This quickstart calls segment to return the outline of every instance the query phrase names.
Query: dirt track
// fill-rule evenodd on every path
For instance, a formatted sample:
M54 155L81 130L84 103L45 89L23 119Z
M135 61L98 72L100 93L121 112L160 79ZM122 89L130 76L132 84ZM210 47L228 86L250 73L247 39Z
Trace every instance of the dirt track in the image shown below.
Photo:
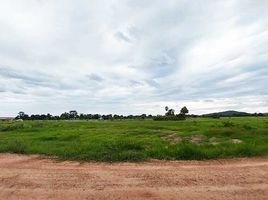
M9 200L52 199L60 199L64 200L77 199L175 199L268 199L268 157L262 158L238 159L214 161L156 161L141 163L118 163L114 164L100 163L57 162L37 156L27 156L11 154L0 154L0 199Z

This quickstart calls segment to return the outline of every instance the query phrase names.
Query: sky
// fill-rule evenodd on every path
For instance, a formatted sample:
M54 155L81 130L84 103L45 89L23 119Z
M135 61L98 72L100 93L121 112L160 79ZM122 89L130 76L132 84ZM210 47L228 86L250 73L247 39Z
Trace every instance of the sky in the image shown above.
M80 113L123 114L163 114L165 106L173 107L177 113L183 105L188 107L190 113L197 114L228 110L235 110L249 112L268 112L268 0L151 0L11 0L0 0L0 116L16 116L20 110L28 114L41 113L59 114L71 110L76 110Z

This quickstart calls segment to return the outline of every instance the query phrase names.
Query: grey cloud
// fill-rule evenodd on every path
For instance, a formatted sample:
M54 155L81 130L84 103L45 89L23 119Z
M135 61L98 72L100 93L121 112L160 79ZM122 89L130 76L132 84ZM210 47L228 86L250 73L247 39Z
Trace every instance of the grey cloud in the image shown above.
M11 91L15 93L20 93L22 94L27 92L21 90L24 90L33 88L34 89L38 87L44 87L56 90L68 90L75 89L76 85L73 83L64 82L60 79L54 76L34 71L29 71L19 70L14 69L14 67L1 66L0 69L0 76L8 80L15 80L20 81L15 87L20 89L15 90Z
M136 39L140 39L141 35L141 33L136 27L132 26L131 26L127 28L128 32L128 33L132 38Z
M114 36L118 41L122 41L127 43L131 43L135 41L136 40L140 39L141 33L136 27L132 26L128 26L127 28L126 26L124 31L117 31L114 35Z
M96 74L92 73L92 74L86 76L88 79L89 77L89 80L97 81L100 82L104 80L102 77Z
M129 43L131 43L131 39L123 33L119 31L120 32L116 32L114 35L119 41L123 41Z
M156 80L150 79L152 80L145 80L146 83L151 86L157 88L160 86Z
M26 92L24 90L30 87L35 87L39 86L44 87L53 87L55 86L52 80L48 77L39 73L25 72L24 72L20 70L15 70L9 67L5 67L1 66L0 69L0 75L3 78L10 80L15 80L20 81L19 85L15 86L15 87L19 89L11 90L13 93L22 94Z
M208 102L214 102L214 100L212 99L206 99L203 101Z
M143 86L143 83L139 81L131 80L129 82L131 86Z
M41 82L41 80L37 79L32 76L26 75L27 74L22 74L16 71L15 71L9 67L5 67L1 66L0 69L0 75L3 77L15 79L18 79L31 82Z

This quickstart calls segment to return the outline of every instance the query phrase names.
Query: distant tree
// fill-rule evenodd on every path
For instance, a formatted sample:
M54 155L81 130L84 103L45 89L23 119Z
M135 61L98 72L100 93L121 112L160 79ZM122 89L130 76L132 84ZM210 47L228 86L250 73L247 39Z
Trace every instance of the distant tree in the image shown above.
M19 119L28 120L30 119L29 115L25 114L25 113L21 111L18 113L18 117L17 115L15 119Z
M22 111L21 110L18 114L18 118L23 119L25 115L26 114Z
M116 114L112 117L115 119L121 119L121 116L120 116Z
M91 114L87 114L86 117L86 119L93 119L93 115Z
M140 116L142 120L143 119L144 119L148 116L145 114L143 114Z
M55 120L60 120L60 117L56 115L57 116L53 116L52 119Z
M49 112L46 116L47 121L48 120L51 120L52 118L52 116Z
M90 114L86 114L82 113L79 115L79 119L82 119L80 120L85 119L91 119L91 115Z
M103 115L100 117L104 120L111 120L113 118L112 114L107 114L109 115Z
M65 120L70 118L70 117L69 113L65 112L64 114L63 112L60 116L60 119L64 119Z
M167 106L165 106L165 111L168 111L169 109L169 107Z
M167 107L166 105L165 110L167 111L165 115L168 116L174 116L175 114L175 110L173 109L169 109L168 105Z
M73 110L69 112L69 115L71 119L76 119L78 116L78 112L75 110Z
M185 105L182 109L181 107L180 114L185 115L188 113L189 113L189 111Z
M46 116L47 117L45 114L41 114L40 118L42 119L40 120L46 120Z
M169 109L167 113L165 114L168 116L174 116L175 114L175 110L173 109Z
M91 119L100 119L101 117L101 115L97 114L93 114Z
M128 119L133 119L134 116L133 115L129 115L125 117Z

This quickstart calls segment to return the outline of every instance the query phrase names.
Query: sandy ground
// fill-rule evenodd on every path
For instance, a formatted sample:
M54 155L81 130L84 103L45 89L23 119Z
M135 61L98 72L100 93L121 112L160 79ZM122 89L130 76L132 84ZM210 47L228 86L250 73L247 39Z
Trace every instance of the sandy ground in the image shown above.
M268 199L268 157L210 161L155 161L140 163L89 163L67 162L58 162L38 156L30 156L10 154L0 154L0 199L9 200L54 199L70 200L77 199L163 199L232 199Z

